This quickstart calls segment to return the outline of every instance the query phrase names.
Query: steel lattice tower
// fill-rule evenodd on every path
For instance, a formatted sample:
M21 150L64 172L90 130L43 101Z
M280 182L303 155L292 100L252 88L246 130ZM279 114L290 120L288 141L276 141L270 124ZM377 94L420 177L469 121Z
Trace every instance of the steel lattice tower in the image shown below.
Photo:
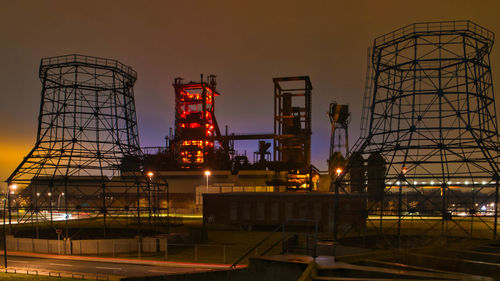
M398 234L403 234L402 226L407 218L425 220L427 230L440 229L442 234L472 236L476 234L492 233L496 237L498 210L499 139L490 62L490 53L495 38L492 32L469 21L449 21L411 24L375 39L371 55L373 72L370 107L367 112L366 134L358 143L356 150L361 152L365 159L379 165L385 163L385 183L380 186L370 186L370 182L377 185L377 179L368 171L368 193L373 204L368 214L380 216L380 221L373 221L373 225L382 226L383 215L397 216L397 222L391 226Z
M18 221L26 222L35 220L50 223L62 219L54 217L63 215L62 220L68 221L69 217L85 212L91 218L103 219L104 236L106 233L106 218L125 213L136 217L140 224L140 213L160 210L158 197L162 189L140 171L141 152L139 142L133 88L136 78L136 72L131 68L115 60L78 55L68 55L41 59L39 75L42 84L41 101L36 145L7 180L9 187L17 187L15 191L11 190L11 194L16 194L18 200L11 208L9 199L9 221L11 209L18 212ZM24 216L19 213L20 209L24 210ZM66 226L66 236L70 235ZM138 203L142 200L149 203Z

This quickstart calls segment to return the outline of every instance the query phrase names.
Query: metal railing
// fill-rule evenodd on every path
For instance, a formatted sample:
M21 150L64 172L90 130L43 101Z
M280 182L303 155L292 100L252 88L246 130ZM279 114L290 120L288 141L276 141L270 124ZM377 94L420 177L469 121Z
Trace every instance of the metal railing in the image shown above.
M42 70L53 67L57 67L62 64L74 63L105 67L108 68L113 68L129 76L135 80L138 74L130 67L116 60L91 56L87 56L78 54L70 54L72 55L67 55L43 58L40 65L40 75L43 71Z
M282 245L282 249L281 254L288 253L290 249L299 249L309 251L311 251L311 256L316 259L316 247L317 241L318 225L317 221L311 220L289 220L281 224L260 241L257 243L231 265L231 268L235 268L236 266L265 242L271 238L275 234L281 232L282 234L281 238L270 246L258 256L263 256L269 252L275 247L281 243ZM290 247L290 245L294 245L299 244L294 242L290 243L293 239L298 239L298 236L305 236L307 239L306 248L296 247ZM307 232L286 232L286 225L289 225L289 227L303 227L305 222L307 226ZM309 226L312 222L314 225L314 232L310 233ZM312 247L309 247L309 238L313 238Z
M378 37L374 40L374 49L400 38L404 38L409 35L412 34L424 32L426 33L431 32L451 32L460 31L469 32L482 37L487 40L492 41L494 40L494 33L472 22L467 20L468 21L447 21L439 22L417 23L411 24L398 29L392 32L382 35Z

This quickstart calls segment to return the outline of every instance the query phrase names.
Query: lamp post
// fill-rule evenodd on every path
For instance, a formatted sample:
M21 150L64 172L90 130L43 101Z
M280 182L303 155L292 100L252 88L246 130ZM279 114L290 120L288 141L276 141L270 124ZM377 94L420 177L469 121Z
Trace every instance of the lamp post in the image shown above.
M49 206L50 218L50 222L52 226L53 219L52 204L52 194L51 192L47 192L49 193L47 194L49 198Z
M208 181L209 177L211 174L212 173L208 170L207 169L204 173L206 177L206 191L208 194ZM205 233L205 217L203 217L203 223L202 225L203 229L203 233ZM201 190L200 193L200 197L202 205L204 203L203 201L203 197L201 193Z
M155 174L151 171L149 171L148 173L147 171L147 175L149 179L149 180L147 184L148 190L148 199L149 197L148 204L149 224L151 225L151 220L152 212L151 207L152 209L152 198L151 193L152 183L152 179L154 175Z
M62 193L58 196L58 211L60 211L60 200L61 196L64 196L65 195L64 192Z
M9 223L9 233L11 233L11 213L10 198L10 194L14 194L14 192L17 188L17 184L10 184L10 182L7 182L7 201L6 203L4 197L4 214L3 218L4 234L4 264L6 269L7 267L7 245L6 241L7 237L6 222L6 204L7 202L8 207Z
M12 193L12 196L17 188L17 185L15 184L10 185L10 183L8 183L8 187L7 194L8 198L7 198L9 221L9 235L11 232L11 200L10 198Z
M406 181L406 177L407 169L404 165L401 170L401 172L398 178L397 185L399 186L398 199L398 221L397 226L398 226L397 230L398 236L398 247L401 248L401 234L402 208L402 190L403 186L402 186Z
M208 194L208 181L209 177L211 174L211 172L207 170L208 171L204 171L206 172L204 173L206 177L206 191Z
M3 203L4 207L3 214L3 219L4 237L3 245L4 249L4 265L6 269L7 267L7 247L6 238L7 233L6 228L6 198L3 198ZM8 191L7 193L9 193Z
M35 204L35 211L36 227L36 238L39 239L38 224L38 217L40 214L39 210L38 209L38 202L40 195L40 193L38 192L36 193Z

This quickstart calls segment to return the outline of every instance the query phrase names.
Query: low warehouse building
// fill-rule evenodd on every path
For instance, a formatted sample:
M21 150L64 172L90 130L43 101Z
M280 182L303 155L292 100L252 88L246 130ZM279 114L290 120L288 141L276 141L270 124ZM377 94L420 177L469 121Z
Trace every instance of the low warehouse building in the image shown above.
M321 231L333 231L335 215L335 194L330 192L312 192L308 193L292 192L232 192L226 193L203 194L203 216L205 224L211 224L241 226L273 226L288 222L295 225L301 221L316 221ZM340 230L354 229L359 230L365 227L366 219L366 197L362 195L348 195L340 194L338 200L339 205L338 226Z

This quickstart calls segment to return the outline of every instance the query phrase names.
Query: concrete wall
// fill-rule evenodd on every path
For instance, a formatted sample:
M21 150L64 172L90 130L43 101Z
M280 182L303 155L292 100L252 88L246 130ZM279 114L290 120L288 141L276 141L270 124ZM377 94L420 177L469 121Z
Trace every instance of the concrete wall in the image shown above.
M64 254L66 248L66 253L68 253L70 248L70 242L61 240L36 239L26 238L15 238L12 236L7 236L7 250L15 251L28 252L48 253L55 254Z
M85 254L105 254L120 253L133 252L138 250L138 239L118 239L84 240L71 240L72 250L72 254L78 255Z
M142 251L145 252L152 252L165 251L166 247L166 238L161 238L145 237L142 244L143 246Z
M56 240L42 239L20 238L16 238L12 236L7 236L7 251L13 251L43 253L51 254L86 255L113 254L132 252L137 252L139 248L139 238L125 239L111 239L89 240ZM150 252L165 251L167 242L165 238L160 238L146 237L142 239L142 247L141 252Z

